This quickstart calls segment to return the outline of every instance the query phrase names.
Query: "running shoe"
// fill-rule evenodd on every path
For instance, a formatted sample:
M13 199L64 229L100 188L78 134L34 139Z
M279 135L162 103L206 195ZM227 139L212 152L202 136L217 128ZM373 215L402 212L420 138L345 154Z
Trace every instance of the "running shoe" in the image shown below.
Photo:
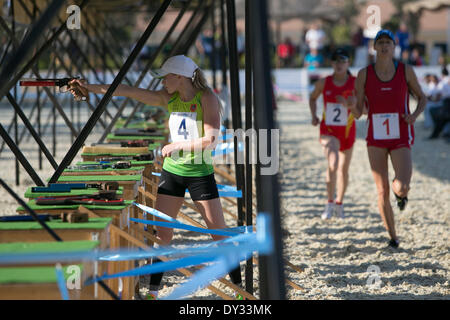
M399 246L399 240L391 239L389 242L389 246L393 248L398 248Z
M324 211L321 216L321 217L323 220L330 219L332 217L334 209L334 203L327 203Z
M400 210L400 211L404 211L406 207L408 202L408 198L406 197L401 197L394 193L395 197L396 197L397 205Z
M335 208L335 215L340 218L344 219L345 217L344 209L343 204L336 204L334 210Z

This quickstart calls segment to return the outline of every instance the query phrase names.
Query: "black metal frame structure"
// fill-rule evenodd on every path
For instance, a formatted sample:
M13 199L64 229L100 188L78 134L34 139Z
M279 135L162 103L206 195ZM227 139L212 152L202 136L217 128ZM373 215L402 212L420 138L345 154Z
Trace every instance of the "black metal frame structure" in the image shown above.
M28 32L22 40L17 36L14 28L9 28L7 20L0 16L0 30L6 34L9 41L1 55L0 76L0 100L5 96L37 143L39 155L43 153L55 170L48 183L56 182L66 167L69 166L98 122L104 130L99 142L104 140L126 108L130 103L133 109L124 126L143 105L127 99L119 105L112 100L113 92L123 80L134 86L141 85L149 69L153 67L164 46L171 38L175 29L187 11L191 11L192 15L173 45L169 55L186 54L197 38L202 29L210 19L212 29L222 31L220 52L213 46L221 61L222 89L230 85L232 119L231 123L234 130L242 129L242 113L239 83L239 59L237 49L235 0L190 0L182 1L170 0L154 1L154 5L149 5L147 10L153 14L151 21L124 62L112 51L107 50L108 43L107 38L117 46L105 18L86 21L91 33L83 27L78 35L71 34L63 20L58 28L49 27L66 1L56 0L50 1L46 9L42 10L35 4L33 12L25 8L22 0L11 0L15 6L22 5L29 18L34 22L28 28ZM96 106L86 102L92 113L84 126L80 125L80 102L70 101L70 118L65 112L60 102L48 87L37 91L37 102L27 116L21 108L26 89L20 98L11 92L23 76L30 73L40 78L37 62L55 44L59 45L52 56L61 63L49 67L49 73L65 72L69 77L73 71L83 76L86 66L98 82L105 81L96 72L96 68L89 59L89 54L101 56L101 65L104 71L114 74L107 63L113 63L119 70L108 90L100 99L96 96ZM274 129L270 62L268 48L267 6L265 0L245 0L246 47L245 56L245 129ZM285 299L279 203L279 189L277 175L261 176L261 165L258 160L256 171L257 211L271 214L274 253L259 257L259 280L262 299ZM238 142L235 136L234 143L234 165L237 188L243 192L243 198L237 200L238 216L237 225L253 225L253 166L250 162L251 147L248 138L245 142L245 164L237 164ZM128 72L169 6L176 8L179 13L166 35L150 58L136 81L126 77ZM20 150L16 116L6 130L0 123L0 135L13 152L18 162L23 166L36 185L45 185ZM83 0L77 2L82 11L88 8L106 13L141 10L141 1L129 1ZM56 137L55 122L58 115L62 117L70 131L73 143L59 164L54 159L56 151ZM41 126L42 108L47 98L53 103L52 117L53 125L53 156L42 140L43 131ZM248 292L253 294L253 259L248 259L245 268L245 285ZM160 83L155 78L146 89L155 89ZM117 109L113 117L106 109L111 104ZM70 56L71 47L78 52L78 61ZM217 88L215 62L213 68L213 87ZM14 141L9 135L14 123L16 128ZM60 48L68 55L70 60L69 67L64 61L65 57ZM78 130L75 124L75 103L78 115ZM37 109L35 129L31 119ZM79 36L84 36L84 47L79 41ZM270 145L270 137L263 137L258 135L258 139L267 139ZM218 11L219 21L216 26L216 13ZM27 60L30 52L35 53ZM41 159L38 167L43 168ZM14 25L14 15L10 19Z

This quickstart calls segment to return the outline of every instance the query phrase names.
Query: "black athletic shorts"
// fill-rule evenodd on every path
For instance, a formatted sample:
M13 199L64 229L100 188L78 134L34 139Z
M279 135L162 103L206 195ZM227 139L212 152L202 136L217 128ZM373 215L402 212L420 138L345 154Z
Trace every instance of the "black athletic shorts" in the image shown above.
M219 197L219 195L215 179L213 174L207 176L197 177L184 177L168 172L163 169L159 181L157 193L167 195L179 197L184 197L187 188L193 201L204 200L211 200Z

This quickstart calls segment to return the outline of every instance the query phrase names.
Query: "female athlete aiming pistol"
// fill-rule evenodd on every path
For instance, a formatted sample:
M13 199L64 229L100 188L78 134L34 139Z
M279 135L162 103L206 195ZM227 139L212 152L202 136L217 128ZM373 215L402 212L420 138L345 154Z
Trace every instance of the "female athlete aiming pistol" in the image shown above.
M191 59L183 55L170 57L163 65L161 69L152 72L153 76L163 78L163 88L158 91L154 91L132 87L125 85L119 85L113 95L129 97L149 105L166 107L170 113L169 126L172 143L165 145L162 149L162 155L164 159L163 167L158 187L155 209L176 218L183 202L186 188L188 189L192 199L210 229L219 229L226 228L221 204L215 179L211 153L217 143L219 134L221 107L219 100L208 85L202 72ZM88 84L82 81L75 80L70 84L98 94L105 94L110 85ZM151 275L150 292L148 298L156 298L163 273ZM166 246L170 243L173 236L173 230L169 228L157 227L157 236ZM239 267L229 273L233 283L238 284L242 281ZM223 236L212 235L213 240L222 240Z

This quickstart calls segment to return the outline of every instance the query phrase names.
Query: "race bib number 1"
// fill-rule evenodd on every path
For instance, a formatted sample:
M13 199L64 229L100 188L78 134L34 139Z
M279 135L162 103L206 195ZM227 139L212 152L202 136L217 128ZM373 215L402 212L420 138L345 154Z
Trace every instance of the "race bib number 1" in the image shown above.
M400 138L399 123L399 113L384 113L380 114L372 114L373 124L373 134L375 140L385 140L398 139Z
M197 117L197 112L172 112L169 119L169 125L171 137L172 142L188 141L199 138L197 123L196 119Z
M345 126L347 125L348 113L347 108L346 108L340 104L336 103L327 103L326 106L325 124L329 126Z

